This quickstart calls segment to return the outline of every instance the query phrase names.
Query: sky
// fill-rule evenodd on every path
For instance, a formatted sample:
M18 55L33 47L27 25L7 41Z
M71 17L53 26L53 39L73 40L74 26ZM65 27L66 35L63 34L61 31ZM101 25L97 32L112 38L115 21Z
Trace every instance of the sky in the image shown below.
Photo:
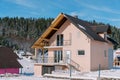
M117 27L120 27L120 0L0 0L0 17L7 17L5 16L14 17L23 17L28 18L30 17L35 18L39 18L43 17L48 18L53 18L57 17L58 14L62 12L70 15L78 15L79 18L85 20L89 21L93 21L94 20L98 22L102 22L106 24L110 24Z

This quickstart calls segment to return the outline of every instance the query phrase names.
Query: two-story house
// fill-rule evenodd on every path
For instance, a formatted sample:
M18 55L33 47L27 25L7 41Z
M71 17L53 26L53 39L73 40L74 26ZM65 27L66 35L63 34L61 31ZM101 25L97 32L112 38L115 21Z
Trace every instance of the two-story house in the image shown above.
M46 73L50 73L55 70L69 70L69 69L71 65L72 69L83 72L87 72L91 71L98 70L99 63L101 65L101 69L109 69L110 66L111 68L113 63L112 60L109 56L112 56L113 44L116 42L107 35L111 33L111 30L109 26L99 25L93 24L89 22L79 19L76 17L61 13L58 16L51 24L41 36L33 45L32 48L35 48L35 56L37 56L38 50L41 49L42 51L42 57L40 57L38 63L35 63L34 68L34 72L36 76L40 76ZM48 51L48 56L46 57L44 57L45 52L46 48Z

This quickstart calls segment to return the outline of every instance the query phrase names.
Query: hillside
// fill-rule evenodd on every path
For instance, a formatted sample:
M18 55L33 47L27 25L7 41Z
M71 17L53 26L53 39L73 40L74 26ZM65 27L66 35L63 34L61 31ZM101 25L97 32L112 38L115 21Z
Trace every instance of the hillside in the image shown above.
M34 18L30 18L16 17L12 18L8 17L3 17L5 18L0 18L0 45L1 45L13 48L14 49L21 49L27 51L32 51L31 46L38 38L46 29L51 23L53 20L53 18L36 18L38 19ZM120 43L120 29L114 26L110 25L109 26L111 27L112 33L110 36L111 37L119 43ZM90 23L97 24L102 24L104 23L99 23L94 20ZM117 45L113 48L117 48L120 47L120 45ZM107 25L109 24L105 24L103 25Z
M21 49L26 51L28 51L26 50L31 51L31 46L33 43L43 32L50 24L53 20L53 18L37 18L39 19L31 18L27 18L19 17L21 18L16 17L12 18L6 17L2 18L0 18L0 45L6 46L8 47L12 47L14 49Z

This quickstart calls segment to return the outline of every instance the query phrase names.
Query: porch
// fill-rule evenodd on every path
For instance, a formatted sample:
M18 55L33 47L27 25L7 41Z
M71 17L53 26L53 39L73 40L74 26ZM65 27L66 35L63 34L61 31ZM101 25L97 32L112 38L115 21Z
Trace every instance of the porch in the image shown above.
M53 57L41 57L38 59L36 59L36 63L34 65L35 75L37 76L41 76L47 73L50 74L54 71L59 70L64 70L62 71L71 70L80 71L80 67L79 64L78 64L74 61L71 59L67 57L58 58L57 56L57 58Z

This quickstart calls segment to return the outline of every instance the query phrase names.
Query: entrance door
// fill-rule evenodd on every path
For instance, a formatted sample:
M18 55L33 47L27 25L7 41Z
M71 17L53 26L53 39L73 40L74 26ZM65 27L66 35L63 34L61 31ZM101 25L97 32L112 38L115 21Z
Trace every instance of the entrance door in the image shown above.
M71 53L70 51L66 51L66 62L69 63L70 63Z

